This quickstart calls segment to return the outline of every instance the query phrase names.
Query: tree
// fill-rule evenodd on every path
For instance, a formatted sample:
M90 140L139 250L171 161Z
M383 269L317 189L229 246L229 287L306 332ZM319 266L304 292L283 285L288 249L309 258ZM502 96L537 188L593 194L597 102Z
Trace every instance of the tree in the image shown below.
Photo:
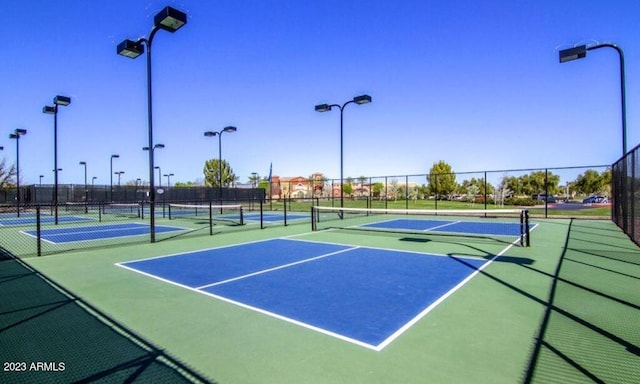
M10 187L12 187L16 184L14 178L16 172L15 165L11 165L10 167L7 167L5 158L0 161L0 189L4 190Z
M611 183L611 171L609 168L600 174L597 171L589 169L585 173L578 176L573 184L575 190L585 194L608 193Z
M522 193L530 195L544 193L547 189L549 194L557 194L560 180L560 176L556 175L551 172L537 171L533 171L528 175L521 176L522 188ZM545 183L545 176L546 178L546 186Z
M514 195L519 195L523 194L523 187L521 179L514 176L505 176L502 180L502 185L506 185L507 189L511 191Z
M346 196L351 196L353 192L353 185L354 181L352 177L347 177L344 184L342 186L343 195Z
M457 189L456 177L452 169L451 165L441 160L433 165L427 176L428 187L431 193L435 195L450 195Z
M504 176L500 182L496 187L494 195L494 202L499 205L503 206L505 199L511 195L512 191L509 187L509 183L510 179L508 176Z
M203 170L204 175L205 179L205 185L211 187L219 187L220 173L220 163L218 159L211 159L206 161ZM233 170L226 161L227 160L222 160L222 187L228 187L238 180L238 177L234 174Z
M384 184L381 182L377 182L373 184L372 188L373 196L378 197L380 197L382 192L384 189Z
M388 197L391 195L396 202L398 200L399 188L398 182L396 179L392 179L388 184L387 189L388 187L387 193Z
M260 180L260 179L257 173L252 173L252 175L248 177L249 182L253 185L257 185Z
M174 183L174 187L176 188L187 187L192 187L197 185L197 184L191 181L183 182L179 182L179 181Z

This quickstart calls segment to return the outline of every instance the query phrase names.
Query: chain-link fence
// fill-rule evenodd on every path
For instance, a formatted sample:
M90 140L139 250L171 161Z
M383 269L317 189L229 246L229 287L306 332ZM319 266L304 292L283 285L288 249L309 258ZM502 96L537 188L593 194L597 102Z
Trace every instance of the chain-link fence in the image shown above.
M612 211L612 219L636 244L640 245L640 180L640 146L637 146L612 165L612 195L614 204Z

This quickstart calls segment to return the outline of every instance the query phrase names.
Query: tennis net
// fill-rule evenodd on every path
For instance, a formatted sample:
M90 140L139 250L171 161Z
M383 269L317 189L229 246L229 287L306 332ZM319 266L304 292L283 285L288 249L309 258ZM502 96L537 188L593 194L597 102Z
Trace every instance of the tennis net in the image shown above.
M312 231L331 229L347 229L422 234L429 234L493 238L504 240L523 246L530 246L530 230L534 227L529 221L528 210L522 209L429 210L331 207L325 206L313 206L311 210Z
M177 204L173 203L168 205L168 216L170 220L180 219L210 221L217 221L234 225L244 225L243 210L242 205L214 205L210 204L206 205L200 204Z
M101 214L120 216L118 217L143 218L143 211L142 204L138 203L104 203L101 208Z

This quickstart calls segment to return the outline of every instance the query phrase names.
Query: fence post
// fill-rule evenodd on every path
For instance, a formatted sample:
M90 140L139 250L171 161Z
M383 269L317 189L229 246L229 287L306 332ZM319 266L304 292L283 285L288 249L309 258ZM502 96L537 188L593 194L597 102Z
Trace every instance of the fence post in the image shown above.
M209 204L209 221L210 235L213 235L213 221L212 206L212 202L210 199Z
M41 248L41 209L39 204L36 208L36 224L37 244L37 256L41 256L42 251Z

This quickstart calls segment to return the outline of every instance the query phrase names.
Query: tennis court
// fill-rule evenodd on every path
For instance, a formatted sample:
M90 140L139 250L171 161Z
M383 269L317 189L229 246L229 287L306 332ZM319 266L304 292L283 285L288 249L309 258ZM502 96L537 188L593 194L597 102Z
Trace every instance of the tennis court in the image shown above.
M55 228L45 229L41 230L41 236L44 241L53 244L60 244L84 241L90 241L111 239L123 237L129 237L147 235L151 232L148 224L140 223L123 223L121 224L105 224L90 226L75 227ZM185 228L170 226L158 225L155 228L156 233L165 233L188 230ZM30 236L37 237L37 232L32 230L22 232Z
M4 216L0 218L0 226L35 226L37 221L35 214L28 213L19 217L12 215L15 217L10 217ZM58 216L58 223L77 223L91 221L95 221L95 219L89 217L73 216ZM55 223L55 216L48 216L42 215L39 221L43 224L51 224Z
M428 232L435 232L454 233L484 235L515 236L520 236L520 225L516 223L504 222L466 222L455 220L404 219L393 219L362 225L366 228L373 228L395 230L410 230ZM536 226L532 224L528 227L532 229Z
M483 258L457 258L431 254L287 239L275 239L124 263L120 266L230 302L373 350L381 350L463 283L489 261Z
M321 216L315 231L310 231L308 217L305 225L273 226L263 229L253 225L211 236L174 236L172 240L152 244L133 243L26 258L30 264L163 349L208 377L224 383L330 383L461 382L506 383L520 382L535 367L533 382L583 382L591 376L606 382L633 382L638 373L637 332L626 325L638 322L638 291L629 289L638 280L638 249L610 222L531 218L532 246L518 246L517 235L506 236L471 233L444 233L426 230L423 222L409 230L365 227L372 224L398 226L401 220L432 220L519 224L519 217L430 217L403 215L392 212L341 218ZM550 294L560 260L564 259L555 297ZM610 356L604 366L601 362L602 350ZM155 223L165 225L184 222L180 220ZM69 374L79 369L69 364Z

